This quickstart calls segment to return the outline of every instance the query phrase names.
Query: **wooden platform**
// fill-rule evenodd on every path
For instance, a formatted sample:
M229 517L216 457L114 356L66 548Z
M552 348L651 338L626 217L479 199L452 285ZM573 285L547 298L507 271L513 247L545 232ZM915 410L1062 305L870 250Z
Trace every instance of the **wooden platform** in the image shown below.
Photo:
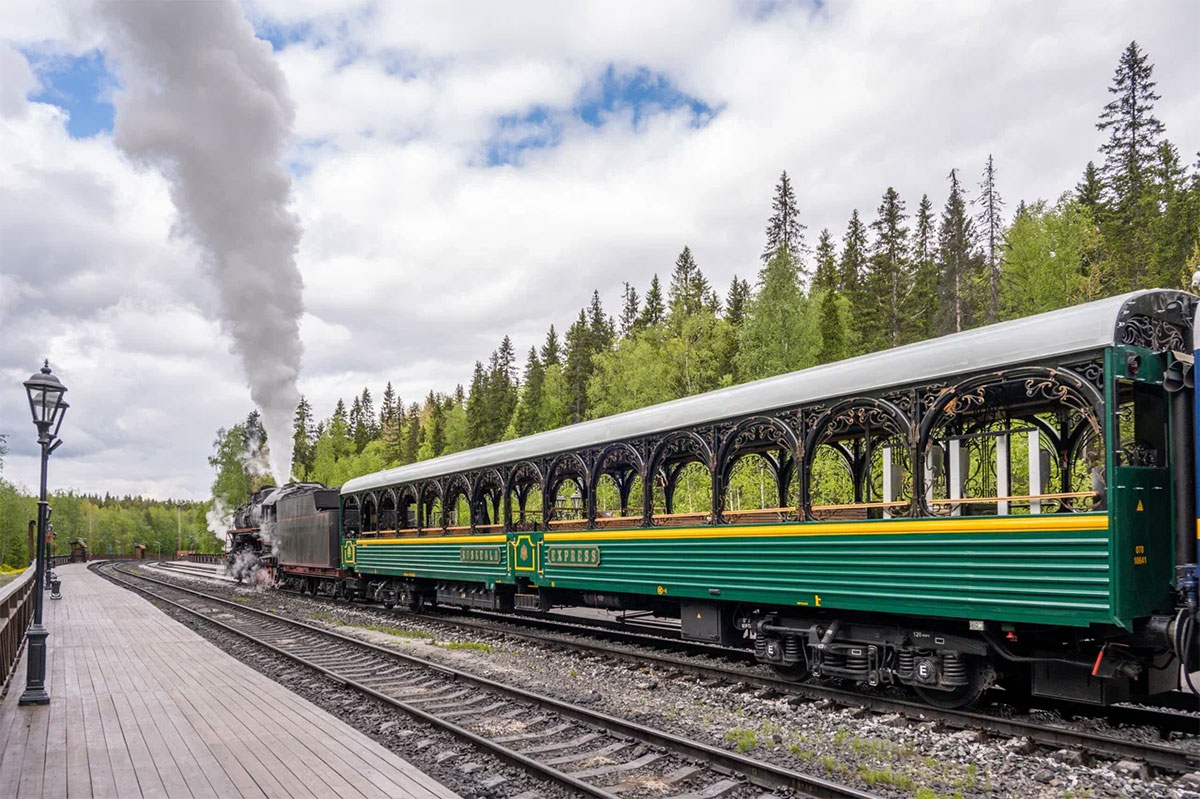
M456 795L382 746L292 692L232 658L138 596L103 580L81 564L59 567L65 599L46 602L46 620L50 635L48 689L53 701L47 706L20 707L17 701L24 686L24 657L0 708L0 797L161 797L165 799L247 797L353 797L357 799L453 799Z

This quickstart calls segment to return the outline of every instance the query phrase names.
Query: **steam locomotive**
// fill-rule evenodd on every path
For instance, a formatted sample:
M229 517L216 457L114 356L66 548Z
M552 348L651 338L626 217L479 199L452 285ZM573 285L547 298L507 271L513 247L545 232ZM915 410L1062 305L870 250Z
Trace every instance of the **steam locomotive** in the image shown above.
M233 528L227 532L227 571L241 582L258 580L260 575L281 587L315 592L319 580L339 580L345 577L339 562L339 492L320 483L294 482L279 486L265 486L253 494L250 501L236 510L233 517Z

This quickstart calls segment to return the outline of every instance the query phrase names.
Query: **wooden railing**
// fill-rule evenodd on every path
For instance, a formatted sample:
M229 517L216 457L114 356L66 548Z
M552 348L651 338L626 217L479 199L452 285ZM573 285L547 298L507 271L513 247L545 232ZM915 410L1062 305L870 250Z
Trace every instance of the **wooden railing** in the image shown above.
M18 659L24 637L32 619L35 584L35 568L31 566L10 582L0 588L0 687L7 688L9 680Z

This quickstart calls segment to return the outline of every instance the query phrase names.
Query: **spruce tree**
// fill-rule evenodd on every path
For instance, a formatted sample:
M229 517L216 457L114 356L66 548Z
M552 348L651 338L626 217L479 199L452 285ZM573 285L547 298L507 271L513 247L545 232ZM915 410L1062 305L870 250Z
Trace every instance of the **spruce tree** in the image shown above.
M312 409L305 397L301 395L294 418L292 474L304 482L308 480L312 469L315 443L313 436L312 421Z
M1153 165L1165 127L1154 115L1154 103L1161 98L1154 91L1153 66L1136 41L1132 41L1121 55L1109 92L1115 97L1104 107L1096 127L1110 135L1100 149L1105 158L1102 172L1111 203L1117 213L1121 213L1126 205L1138 202L1152 178Z
M676 260L668 293L668 305L671 317L677 321L697 313L705 306L709 292L709 284L702 274L691 253L689 247L685 246Z
M655 274L652 279L650 286L646 294L641 314L639 318L639 327L643 329L661 324L665 319L665 308L659 277Z
M443 403L431 390L426 400L426 408L429 419L429 430L427 434L427 441L430 445L431 457L439 457L445 449L445 411Z
M616 336L614 321L604 313L598 290L594 290L588 311L588 329L591 340L590 345L593 353L611 350Z
M523 436L538 432L538 410L541 405L545 374L545 369L538 358L536 349L531 347L528 353L520 399L513 414L512 427L516 436Z
M1093 161L1088 161L1083 176L1076 186L1076 200L1085 207L1096 217L1102 201L1103 187L1099 173Z
M840 265L839 290L853 301L857 298L866 269L867 253L867 230L860 218L858 211L854 208L843 239L843 247Z
M1101 113L1096 127L1110 136L1100 149L1105 159L1101 171L1105 188L1104 212L1100 216L1102 233L1113 262L1113 271L1117 290L1145 287L1151 282L1155 227L1160 211L1154 178L1164 126L1154 115L1154 104L1160 97L1154 92L1153 67L1135 41L1126 48L1121 57L1109 92L1114 96Z
M839 295L833 287L822 290L819 309L819 323L821 342L818 354L818 364L831 363L847 357L848 350L845 338L845 329L839 307Z
M980 186L980 194L974 201L980 207L976 219L983 242L986 290L986 323L991 324L998 320L998 299L1000 291L1000 250L1003 244L1003 231L1002 210L1004 202L996 187L995 180L995 169L993 156L989 153Z
M932 203L927 194L923 194L914 221L912 252L914 279L913 307L916 318L914 329L915 338L919 340L935 336L936 326L935 321L938 303L937 239L936 218L932 209Z
M814 294L820 291L835 291L839 284L838 257L836 246L829 230L825 228L821 232L819 236L815 254L816 266L811 290Z
M398 400L392 385L389 380L386 385L381 404L379 421L381 431L395 423L398 411Z
M787 173L783 171L776 186L772 204L772 214L766 227L767 242L761 257L764 264L770 261L781 248L792 261L799 274L804 275L804 269L801 261L804 247L803 232L806 227L799 222L799 211L794 191Z
M555 329L553 324L551 324L544 343L540 351L540 360L544 367L548 367L552 365L561 365L561 346Z
M640 307L638 293L629 282L624 282L622 298L622 308L619 321L619 334L622 339L628 338L636 330Z
M956 169L949 173L951 188L942 214L938 243L938 263L940 306L938 316L938 333L942 335L962 331L973 323L974 282L976 277L977 257L974 242L974 230L971 219L967 214Z
M903 202L894 188L889 187L884 194L877 212L877 218L871 225L874 237L863 294L864 342L869 349L881 349L898 346L911 336L910 326L914 318L912 305L913 273L907 242L908 228L903 224L906 217Z
M467 442L469 447L476 447L481 446L487 442L487 387L485 383L485 376L482 362L476 360L468 394L466 406L467 420Z
M402 463L407 464L416 461L421 439L421 429L420 406L414 402L409 406L404 439Z
M732 280L726 296L724 314L724 318L736 331L741 325L744 319L746 311L746 306L750 298L750 287L748 282L735 274Z
M370 430L368 426L367 419L363 411L361 395L354 399L350 412L350 425L355 453L361 453L370 439ZM371 418L373 422L373 412Z
M592 373L593 341L585 311L581 308L578 318L568 329L566 336L566 361L564 372L569 398L569 423L576 423L587 418L588 403L587 386Z
M363 423L367 430L368 440L370 440L378 437L378 430L372 396L368 388L364 387L363 391L360 397L361 415Z

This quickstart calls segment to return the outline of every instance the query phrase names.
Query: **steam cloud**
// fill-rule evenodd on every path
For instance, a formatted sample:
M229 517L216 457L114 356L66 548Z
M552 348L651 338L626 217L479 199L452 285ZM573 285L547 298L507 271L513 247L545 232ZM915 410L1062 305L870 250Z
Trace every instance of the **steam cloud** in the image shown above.
M217 285L223 323L243 364L253 401L261 409L271 455L271 470L280 484L289 480L292 455L291 418L299 399L297 383L302 353L298 322L303 309L302 279L294 259L302 228L289 206L292 183L280 160L295 117L283 73L274 60L270 44L258 39L236 3L226 0L205 2L101 2L99 8L109 33L109 52L119 64L127 87L116 96L115 143L132 158L161 169L169 180L171 197L181 217L180 229L200 246L206 266Z

